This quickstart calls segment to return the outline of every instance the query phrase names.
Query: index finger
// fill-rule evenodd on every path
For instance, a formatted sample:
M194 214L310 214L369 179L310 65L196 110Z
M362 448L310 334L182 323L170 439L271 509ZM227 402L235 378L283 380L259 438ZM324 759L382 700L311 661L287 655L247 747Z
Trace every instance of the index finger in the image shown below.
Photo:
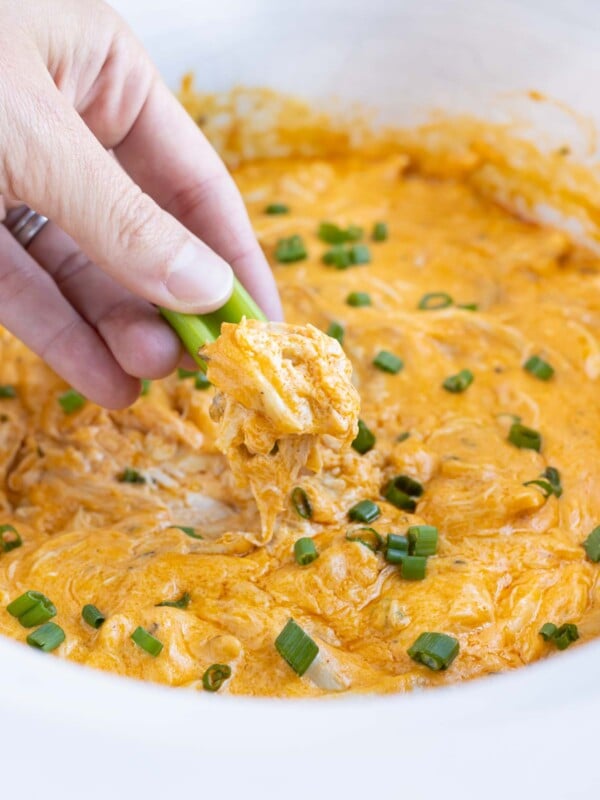
M281 319L282 311L278 293L270 267L257 241L241 197L233 180L220 158L194 122L161 80L157 77L151 85L146 101L127 135L114 149L119 160L135 181L165 209L171 213L230 264L241 281L268 316L273 319Z

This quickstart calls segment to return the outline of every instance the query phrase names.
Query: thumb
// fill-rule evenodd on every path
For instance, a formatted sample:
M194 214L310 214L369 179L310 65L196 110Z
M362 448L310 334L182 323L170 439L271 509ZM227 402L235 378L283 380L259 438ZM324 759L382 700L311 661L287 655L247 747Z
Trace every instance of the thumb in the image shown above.
M205 313L221 306L228 300L233 288L233 272L226 262L173 217L163 210L138 187L106 151L54 85L45 83L44 90L38 88L20 100L7 142L0 146L0 190L20 199L55 222L75 240L90 259L129 290L155 304L186 313Z

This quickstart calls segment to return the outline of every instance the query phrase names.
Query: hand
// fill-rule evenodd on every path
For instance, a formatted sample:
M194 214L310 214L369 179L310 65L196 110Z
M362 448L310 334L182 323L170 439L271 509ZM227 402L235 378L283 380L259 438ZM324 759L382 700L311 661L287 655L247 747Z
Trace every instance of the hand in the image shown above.
M0 221L6 209L23 202L51 219L26 252L0 224L0 321L89 399L111 408L125 407L137 397L140 378L160 378L172 371L182 357L179 342L152 304L190 313L204 313L223 305L232 290L232 268L269 316L280 318L281 308L271 272L255 238L238 191L222 162L162 81L138 42L115 12L98 0L0 0Z

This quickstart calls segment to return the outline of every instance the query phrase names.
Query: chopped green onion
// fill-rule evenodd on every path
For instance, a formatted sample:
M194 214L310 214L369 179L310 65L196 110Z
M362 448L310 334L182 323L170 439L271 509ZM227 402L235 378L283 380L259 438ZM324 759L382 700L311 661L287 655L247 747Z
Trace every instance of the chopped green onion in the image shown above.
M416 556L430 556L436 553L438 541L438 531L435 526L427 525L416 525L408 528L407 535L410 546L410 554Z
M6 384L7 385L0 385L0 398L5 399L15 398L17 394L14 386Z
M356 241L363 237L363 229L355 225L351 225L346 229L341 228L337 225L329 222L323 222L319 225L318 232L318 237L325 242L333 245Z
M297 486L292 491L290 496L292 504L300 517L304 519L312 519L313 509L309 497L305 490L301 487Z
M211 383L206 376L202 371L198 371L196 375L194 383L195 389L200 390L205 390L211 387Z
M395 441L398 443L401 443L407 440L410 436L411 435L409 431L404 431L406 432L403 432L397 436Z
M431 293L426 293L421 299L418 304L418 308L421 310L439 310L451 306L453 303L453 299L449 294L441 292L435 292Z
M459 651L459 645L458 640L451 636L441 633L431 633L427 632L421 634L408 650L408 655L415 661L422 664L435 671L447 669L457 656Z
M560 650L564 650L572 643L578 640L580 637L578 629L576 625L572 623L566 623L558 627L553 623L545 623L540 630L539 633L546 642L552 642Z
M371 306L372 304L371 298L369 294L365 292L352 292L346 297L346 302L349 306L356 307L362 307Z
M543 625L539 632L539 633L545 641L549 641L555 638L558 627L553 623L548 622Z
M371 254L368 246L364 244L354 244L349 249L349 253L350 263L353 265L361 265L371 263Z
M333 248L325 252L322 259L325 264L329 266L333 266L339 270L344 270L348 268L352 265L350 250L341 245L335 245Z
M195 378L198 372L197 370L191 370L184 368L179 367L177 371L178 379L183 380L190 378Z
M194 527L175 525L169 526L169 528L173 529L177 529L181 531L188 536L195 539L202 540L205 538L201 535L196 533Z
M300 566L304 566L308 565L317 559L319 555L311 537L303 537L295 541L294 548L294 556L296 561Z
M96 629L100 628L106 619L105 615L95 606L91 604L86 604L82 609L82 617L87 624Z
M545 499L554 494L558 499L562 495L563 489L561 484L560 475L557 469L552 467L547 467L541 475L540 478L525 482L524 486L534 485L542 489Z
M229 665L219 664L213 664L205 671L202 677L203 686L206 691L215 692L219 690L225 681L231 677L231 669Z
M189 605L191 598L190 594L188 592L184 592L178 599L171 601L164 601L160 603L156 604L156 607L171 607L179 609L187 609Z
M401 561L401 577L407 580L423 580L426 575L426 570L427 558L423 556L409 555L405 555Z
M583 547L585 550L589 560L596 563L600 561L600 525L591 532L583 543Z
M0 525L0 549L5 553L15 549L22 545L22 539L15 527L9 524Z
M65 414L71 414L81 409L86 404L86 398L74 389L69 389L58 397L58 401L62 408Z
M381 242L387 240L388 236L388 227L387 223L383 222L376 222L373 227L371 237L373 241L377 242Z
M280 203L272 203L267 205L264 211L265 214L270 215L281 215L289 213L290 209L286 204Z
M540 452L542 444L542 438L540 433L519 423L515 422L511 426L508 437L509 442L522 449L531 449Z
M293 236L279 240L276 246L275 253L276 260L281 263L290 263L306 259L308 254L302 239L298 234Z
M380 516L381 512L379 506L370 500L362 500L350 508L348 512L349 519L356 522L371 523Z
M460 304L456 307L462 310L473 311L473 312L478 310L478 304L476 303L468 303L464 304Z
M359 419L358 422L358 431L357 435L351 444L352 448L357 452L363 455L370 451L374 447L376 440L375 436L366 425L363 420Z
M351 224L346 230L347 241L351 242L355 242L360 240L363 236L364 232L362 227L355 225Z
M23 627L34 627L43 623L49 620L57 614L56 608L52 602L43 594L33 590L29 590L13 601L7 606L7 610L13 617L17 618Z
M312 638L292 619L288 621L275 641L275 647L280 655L299 676L303 675L314 661L319 652L319 648Z
M544 498L548 499L547 498L554 494L553 486L547 481L542 479L535 479L530 481L524 482L524 486L534 485L540 488L542 491Z
M147 396L150 390L151 385L152 381L148 379L142 379L141 384L141 390L140 395L143 396Z
M337 340L341 346L343 344L344 335L345 331L343 325L336 321L332 321L329 326L327 331L327 335Z
M377 552L383 545L383 538L376 530L370 527L359 527L350 529L346 533L346 540L353 542L357 542L365 546L374 552Z
M523 368L532 375L540 380L547 381L553 377L554 373L554 368L547 362L537 355L533 355L524 363Z
M26 640L29 645L44 652L50 652L56 649L65 639L65 634L62 628L53 622L48 622L27 636Z
M402 564L404 558L408 555L407 551L399 549L393 548L387 548L385 554L386 561L391 564Z
M388 351L382 350L376 356L373 361L373 365L382 371L393 374L397 374L403 369L404 365L403 360L394 354Z
M146 478L138 471L132 468L127 467L119 474L118 478L119 482L125 483L138 484L146 484Z
M386 500L399 509L412 513L416 510L416 501L406 493L394 486L393 482L390 482L385 489L383 495Z
M420 497L423 493L424 490L422 484L409 476L401 474L394 477L390 482L392 484L398 489L412 497Z
M147 653L153 657L157 657L163 649L163 644L142 627L138 626L130 637L136 645L137 645Z
M467 369L463 369L457 374L447 377L442 384L443 388L452 393L460 393L465 391L472 383L474 379L473 373Z
M404 552L408 555L409 547L409 541L408 536L391 533L387 535L386 545L388 549L399 550Z

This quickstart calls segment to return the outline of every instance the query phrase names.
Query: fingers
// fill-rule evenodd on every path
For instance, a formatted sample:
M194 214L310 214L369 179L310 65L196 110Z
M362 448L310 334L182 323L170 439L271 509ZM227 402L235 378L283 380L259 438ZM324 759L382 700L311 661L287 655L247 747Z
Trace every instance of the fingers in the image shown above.
M91 400L109 408L122 408L132 403L139 393L139 381L125 373L112 356L106 345L96 331L88 325L62 295L50 277L13 238L4 227L0 225L0 322L42 358L71 385Z
M84 319L97 329L122 369L130 375L142 378L161 378L173 371L179 362L181 355L181 345L175 333L166 325L155 308L126 290L99 269L83 254L74 241L55 225L50 223L33 239L28 251L51 276L62 294L79 312Z
M24 89L21 100L8 110L12 123L8 141L3 143L3 150L9 157L0 163L0 192L19 198L38 211L51 218L72 237L98 266L131 292L156 304L189 313L205 313L222 305L231 294L233 283L232 271L226 262L139 189L101 145L56 88L46 73Z
M174 215L227 261L267 315L274 319L281 319L282 313L279 297L271 270L254 234L240 194L221 160L194 123L163 83L157 79L151 86L147 99L127 136L115 149L118 159L141 187L156 199L159 204Z

